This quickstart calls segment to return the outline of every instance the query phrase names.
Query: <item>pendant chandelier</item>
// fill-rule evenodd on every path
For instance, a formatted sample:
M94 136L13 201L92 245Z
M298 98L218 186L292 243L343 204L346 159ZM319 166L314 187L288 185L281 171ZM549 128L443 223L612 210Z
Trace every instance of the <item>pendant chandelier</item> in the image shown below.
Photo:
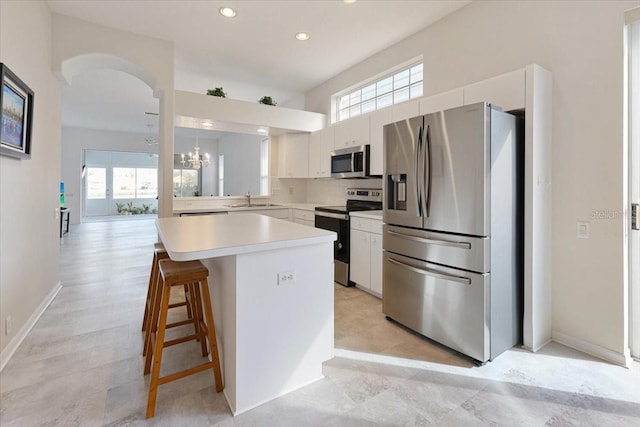
M199 153L200 149L198 142L198 137L196 137L196 144L194 148L194 153L189 152L186 157L184 153L181 153L181 163L184 167L188 167L196 170L209 165L210 163L210 157L209 153L205 153L202 158Z

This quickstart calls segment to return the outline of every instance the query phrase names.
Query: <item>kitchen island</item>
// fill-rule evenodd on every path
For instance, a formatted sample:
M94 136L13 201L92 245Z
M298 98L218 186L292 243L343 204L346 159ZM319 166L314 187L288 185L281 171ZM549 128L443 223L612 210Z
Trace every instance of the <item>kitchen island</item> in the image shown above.
M178 261L201 260L209 270L209 280L224 381L224 394L235 416L275 398L322 378L322 363L333 357L333 242L336 238L335 233L256 214L247 214L159 218L156 222L160 237L171 259Z

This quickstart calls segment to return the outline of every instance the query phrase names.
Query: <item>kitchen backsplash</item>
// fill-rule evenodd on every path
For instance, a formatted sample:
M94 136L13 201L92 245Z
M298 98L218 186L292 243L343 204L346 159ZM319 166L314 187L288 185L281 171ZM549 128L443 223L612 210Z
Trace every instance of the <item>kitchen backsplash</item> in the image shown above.
M346 199L346 188L382 188L382 178L358 179L339 179L325 178L323 179L313 179L307 181L307 202L311 203L331 205L340 205L345 203Z

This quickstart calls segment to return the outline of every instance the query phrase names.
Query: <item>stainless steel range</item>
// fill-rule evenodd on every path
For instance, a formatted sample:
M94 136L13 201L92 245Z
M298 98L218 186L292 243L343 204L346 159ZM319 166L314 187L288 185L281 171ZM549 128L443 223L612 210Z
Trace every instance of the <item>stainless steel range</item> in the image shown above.
M337 239L334 243L334 267L335 269L334 280L339 283L345 286L352 286L353 284L350 280L349 266L350 256L350 218L349 213L355 211L378 210L382 209L382 189L365 189L351 188L346 191L347 198L346 205L315 207L315 227L337 232Z

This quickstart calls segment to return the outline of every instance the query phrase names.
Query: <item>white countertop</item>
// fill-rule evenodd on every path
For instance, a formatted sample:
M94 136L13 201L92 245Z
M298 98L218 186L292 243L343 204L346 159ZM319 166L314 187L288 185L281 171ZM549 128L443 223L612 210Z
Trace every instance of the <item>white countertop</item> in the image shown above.
M196 260L263 251L327 242L333 242L337 238L334 232L298 224L253 213L245 213L234 215L213 215L160 218L156 220L156 225L162 241L171 259L178 261Z
M355 217L359 217L372 219L377 220L382 220L383 215L383 211L381 210L373 210L371 211L358 211L352 212L351 211L350 216Z

